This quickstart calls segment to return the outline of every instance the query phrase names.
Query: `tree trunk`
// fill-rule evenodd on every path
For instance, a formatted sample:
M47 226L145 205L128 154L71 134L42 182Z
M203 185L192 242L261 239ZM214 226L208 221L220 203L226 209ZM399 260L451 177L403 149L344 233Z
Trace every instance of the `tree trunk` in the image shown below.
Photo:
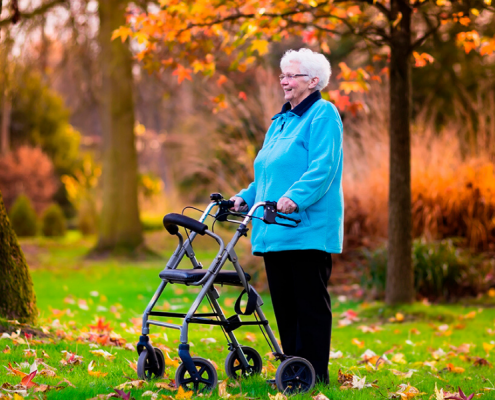
M411 172L410 121L411 107L410 103L411 89L410 59L411 39L411 10L407 0L391 0L391 9L395 20L401 18L397 26L391 28L390 91L390 172L389 197L388 250L388 258L386 292L386 303L390 305L413 302L414 298L414 279L412 261L412 224L411 201Z
M99 14L100 22L99 39L101 55L102 87L102 101L101 108L103 135L103 204L99 237L96 251L127 252L133 252L143 244L143 234L138 212L137 177L137 154L135 146L134 127L134 117L132 63L131 53L127 45L118 40L111 41L112 32L125 23L125 11L128 0L106 0L99 2Z
M2 103L1 101L2 109L2 115L0 131L0 155L6 155L10 150L10 131L11 111L12 105L10 96L6 88L2 93Z
M34 324L37 318L36 296L34 292L33 285L25 259L9 220L6 211L1 193L0 194L0 317L10 320L17 320L20 322Z

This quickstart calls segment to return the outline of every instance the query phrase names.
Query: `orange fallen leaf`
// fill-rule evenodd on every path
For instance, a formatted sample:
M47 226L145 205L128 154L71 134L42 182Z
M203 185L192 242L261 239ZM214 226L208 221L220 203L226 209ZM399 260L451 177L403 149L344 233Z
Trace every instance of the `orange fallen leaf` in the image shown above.
M23 377L27 376L27 374L23 372L12 367L11 363L9 361L8 366L9 367L4 367L12 374L18 376Z
M359 339L355 338L353 338L351 342L353 344L359 347L359 348L363 348L365 343L363 342L365 341L359 341Z
M461 367L455 367L452 363L448 363L447 366L448 371L456 373L461 373L465 372L465 369Z
M182 386L180 387L179 387L178 391L175 397L176 400L185 400L189 399L193 396L194 392L192 391L185 392Z
M105 373L97 371L93 371L94 367L94 360L92 360L88 366L88 371L89 375L97 377L103 377L107 375L109 373Z

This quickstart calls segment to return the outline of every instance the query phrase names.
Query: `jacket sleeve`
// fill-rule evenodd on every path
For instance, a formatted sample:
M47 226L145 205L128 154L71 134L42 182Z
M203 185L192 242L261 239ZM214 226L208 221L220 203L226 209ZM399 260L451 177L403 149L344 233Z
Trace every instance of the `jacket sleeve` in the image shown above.
M254 205L256 194L256 182L252 182L248 187L248 188L241 190L236 196L243 198L246 203L249 207L250 208Z
M283 196L289 198L297 204L299 213L307 208L321 199L329 189L342 160L342 147L343 135L341 121L334 117L321 117L316 119L311 123L308 147L308 168L298 181L295 182Z

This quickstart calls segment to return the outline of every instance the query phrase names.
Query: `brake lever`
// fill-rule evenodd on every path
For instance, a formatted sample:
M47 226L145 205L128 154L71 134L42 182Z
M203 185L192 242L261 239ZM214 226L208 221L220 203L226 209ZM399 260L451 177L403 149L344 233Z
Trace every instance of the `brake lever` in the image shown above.
M292 228L296 227L302 221L295 219L279 214L277 211L277 202L269 201L265 201L265 208L264 212L263 221L268 224L276 224L281 226L292 227ZM297 225L284 224L276 221L276 218L286 219L295 223Z
M230 210L234 205L234 202L230 200L223 200L219 202L219 207L217 212L215 216L216 220L223 222L227 221L227 219L228 215L232 214Z

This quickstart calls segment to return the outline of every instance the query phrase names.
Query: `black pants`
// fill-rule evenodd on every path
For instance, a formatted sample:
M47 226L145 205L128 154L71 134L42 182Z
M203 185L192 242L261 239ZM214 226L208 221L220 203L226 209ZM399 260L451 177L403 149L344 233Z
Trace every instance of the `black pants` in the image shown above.
M270 291L284 354L302 357L310 361L314 368L318 380L328 383L328 367L330 347L332 318L330 297L326 287L331 274L332 266L331 254L317 250L296 250L265 253L264 258Z

